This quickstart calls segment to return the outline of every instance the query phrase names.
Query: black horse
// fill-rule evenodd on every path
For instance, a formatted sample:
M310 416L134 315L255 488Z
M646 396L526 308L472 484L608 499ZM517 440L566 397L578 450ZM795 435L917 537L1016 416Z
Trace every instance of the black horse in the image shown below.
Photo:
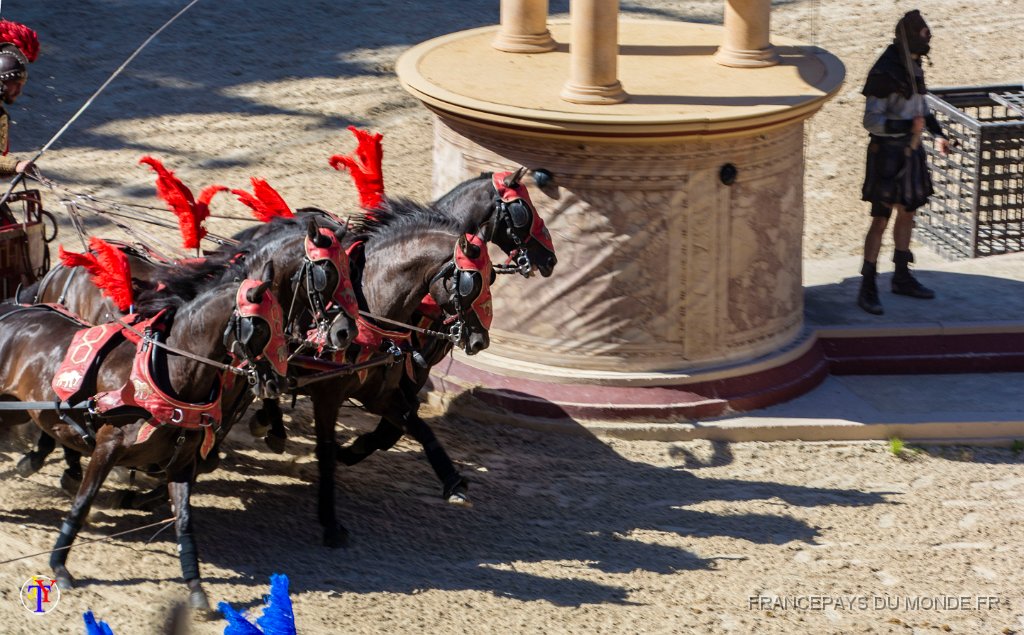
M493 270L481 237L464 233L458 222L413 203L403 203L358 223L353 236L349 237L353 282L362 307L373 316L360 324L359 346L350 347L347 358L351 363L368 355L385 357L402 348L408 350L410 331L394 324L408 324L426 295L430 297L448 321L448 331L430 336L456 340L454 344L474 353L488 346L487 328L490 316L489 285ZM335 425L339 408L347 398L357 399L368 410L400 423L406 420L409 404L395 400L398 387L413 361L382 365L358 373L311 384L303 391L310 395L313 403L319 471L318 508L325 546L336 547L346 544L348 531L337 521L334 482L338 448ZM412 434L430 447L431 441L417 431Z
M557 261L551 239L543 222L521 182L525 169L512 173L486 173L460 184L428 207L429 213L437 213L454 220L462 232L480 232L501 248L517 265L507 270L529 276L535 267L544 277L550 276ZM453 348L450 341L413 333L413 348L418 351L417 364L411 366L411 372L402 376L396 392L387 397L393 405L384 414L375 429L358 437L337 451L338 460L350 466L361 461L377 450L388 450L407 432L423 445L427 457L442 485L442 496L452 504L469 505L468 482L457 470L428 424L418 416L419 393L429 379L430 369L445 358ZM425 304L413 316L414 322L431 330L441 330L446 316ZM386 202L382 210L369 212L387 223L397 216L424 210L398 201Z

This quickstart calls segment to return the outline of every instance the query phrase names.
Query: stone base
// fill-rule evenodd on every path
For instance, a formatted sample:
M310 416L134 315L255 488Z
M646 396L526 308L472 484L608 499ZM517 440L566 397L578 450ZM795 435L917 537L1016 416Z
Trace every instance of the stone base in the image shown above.
M710 426L702 436L702 424L693 425L693 421L762 408L792 399L813 390L829 375L1024 372L1024 332L914 335L855 334L845 338L840 330L825 335L813 335L786 353L750 364L677 376L675 384L611 386L587 379L553 382L498 374L470 366L454 358L433 369L430 400L445 404L450 412L527 427L569 431L581 428L595 433L651 439L775 440L796 438L810 440L872 438L852 432L788 426L785 430L765 431L735 430L730 434L728 425Z
M715 61L721 65L736 68L760 68L774 66L780 63L780 59L774 47L770 46L763 49L744 50L721 47L715 55Z
M493 47L501 51L520 54L543 53L552 51L557 47L549 31L539 34L526 35L522 34L511 34L499 31L492 43Z

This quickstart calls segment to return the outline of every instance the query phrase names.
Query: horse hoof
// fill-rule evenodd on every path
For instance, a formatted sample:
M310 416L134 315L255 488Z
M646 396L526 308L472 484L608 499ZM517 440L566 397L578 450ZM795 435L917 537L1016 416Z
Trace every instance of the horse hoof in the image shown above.
M254 438L265 437L269 430L269 423L266 414L261 410L255 413L249 421L249 426L250 432Z
M76 496L81 485L81 476L76 477L67 470L64 470L60 479L60 486L63 491L72 496Z
M196 612L197 617L209 619L213 613L210 606L208 596L202 588L198 588L190 591L189 596L189 605L192 610Z
M333 530L325 530L323 542L325 547L332 548L343 548L348 546L348 531L342 526L340 525Z
M265 436L265 442L269 449L275 453L280 454L284 452L287 438L270 433Z
M468 496L468 492L469 482L464 478L456 474L454 478L450 478L443 489L442 495L445 500L450 504L471 508L472 504Z
M27 477L39 471L43 464L43 459L42 459L31 454L27 454L17 463L16 472L20 477Z
M472 508L474 503L468 498L468 493L464 490L454 492L447 497L447 503L458 506L468 508Z
M74 578L63 565L59 565L54 568L54 573L55 579L59 588L66 590L74 588Z
M349 447L338 444L336 447L336 460L341 463L347 466L354 466L368 456L364 454L358 454Z

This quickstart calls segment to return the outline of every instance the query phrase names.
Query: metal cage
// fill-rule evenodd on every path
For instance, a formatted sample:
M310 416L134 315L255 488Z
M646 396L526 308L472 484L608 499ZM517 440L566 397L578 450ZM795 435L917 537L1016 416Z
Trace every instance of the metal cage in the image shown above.
M953 258L977 257L1024 251L1024 85L960 87L934 89L926 98L951 143L950 155L943 156L935 150L934 140L927 145L935 192L927 205L917 211L918 238L946 256Z

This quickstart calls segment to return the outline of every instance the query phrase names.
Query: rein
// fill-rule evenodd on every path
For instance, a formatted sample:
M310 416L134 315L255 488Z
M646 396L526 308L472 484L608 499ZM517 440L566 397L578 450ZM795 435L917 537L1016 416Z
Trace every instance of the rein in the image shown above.
M149 210L159 209L139 204L121 202L100 198L90 194L78 192L47 178L37 174L34 179L56 193L67 195L61 202L66 206L73 206L100 216L119 218L136 221L167 229L178 230L178 225L172 222L135 213L134 208ZM165 251L175 251L154 236L122 222L107 218L115 225L130 234L136 235L161 245ZM221 246L237 246L240 241L208 232L203 238ZM111 209L101 209L100 205L106 206Z
M195 354L162 342L144 333L139 331L130 325L118 319L117 322L121 327L136 335L144 342L163 349L171 353L185 357L193 360L216 368L223 371L231 372L241 376L248 375L252 372L245 370Z
M397 326L435 338L447 340L455 344L461 338L461 334L439 332L426 329L416 326L376 315L367 311L361 309L359 312L362 316L394 326Z

